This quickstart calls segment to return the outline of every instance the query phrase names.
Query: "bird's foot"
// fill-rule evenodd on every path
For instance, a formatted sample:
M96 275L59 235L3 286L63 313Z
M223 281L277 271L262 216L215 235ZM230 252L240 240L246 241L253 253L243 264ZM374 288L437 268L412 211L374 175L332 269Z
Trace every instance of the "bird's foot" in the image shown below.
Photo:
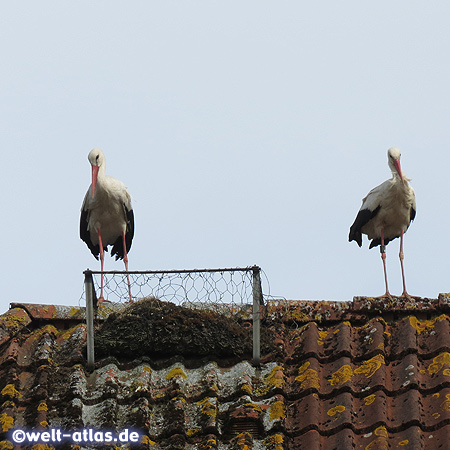
M393 300L393 298L391 294L390 295L389 291L386 291L386 293L380 296L374 298L377 299L386 299Z
M106 302L110 303L110 301L105 299L103 296L100 296L97 300L97 304L104 303L102 302Z
M420 297L414 296L409 295L406 291L404 291L401 296L401 298L404 298L410 301L414 301L415 300L420 299Z

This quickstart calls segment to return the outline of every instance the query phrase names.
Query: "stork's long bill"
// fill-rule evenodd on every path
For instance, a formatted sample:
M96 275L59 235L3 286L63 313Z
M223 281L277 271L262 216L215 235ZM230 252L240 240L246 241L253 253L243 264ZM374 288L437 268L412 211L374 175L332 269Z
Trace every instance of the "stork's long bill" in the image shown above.
M394 165L397 172L400 177L401 181L403 181L403 176L400 164L400 160L398 159L394 159Z
M92 165L92 197L94 197L97 181L98 174L99 170L99 166L97 165Z

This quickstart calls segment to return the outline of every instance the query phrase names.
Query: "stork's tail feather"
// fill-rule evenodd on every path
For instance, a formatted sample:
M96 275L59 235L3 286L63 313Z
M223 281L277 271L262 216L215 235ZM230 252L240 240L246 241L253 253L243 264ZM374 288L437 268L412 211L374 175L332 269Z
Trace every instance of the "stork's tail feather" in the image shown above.
M370 244L369 246L369 250L370 249L379 245L381 245L381 238L376 238L378 239L373 239ZM385 239L385 243L384 245L388 244L387 243Z
M360 248L362 245L362 234L360 229L356 229L356 227L352 226L350 229L349 238L349 242L354 241L356 241Z

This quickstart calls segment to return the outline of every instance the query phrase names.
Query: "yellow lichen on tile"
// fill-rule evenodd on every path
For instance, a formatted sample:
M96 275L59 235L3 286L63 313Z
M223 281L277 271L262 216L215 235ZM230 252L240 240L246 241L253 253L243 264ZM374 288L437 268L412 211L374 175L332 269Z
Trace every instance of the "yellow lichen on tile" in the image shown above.
M202 450L216 449L217 447L217 442L215 438L209 438L207 441L202 443L198 448Z
M435 325L437 320L448 320L448 316L444 314L440 316L430 320L426 320L422 321L418 320L416 316L410 316L409 321L411 326L420 334L425 331L428 331L433 329Z
M76 331L77 328L83 327L86 325L82 324L78 324L74 326L73 327L66 330L62 330L58 332L58 338L66 340L71 338Z
M249 433L243 432L239 433L236 437L236 443L239 447L238 446L239 450L252 450L252 446L248 444L249 438L251 439L251 435Z
M7 329L11 329L19 328L28 324L29 322L29 318L22 308L15 308L8 311L4 316L0 317L0 325Z
M186 403L186 399L182 396L176 396L171 399L171 401L176 402Z
M0 449L3 450L13 450L14 448L14 446L12 442L5 440L1 441L0 442Z
M10 416L9 416L5 413L3 413L0 417L0 424L2 428L2 431L5 432L11 429L14 425L14 418Z
M44 421L41 421L40 424L42 427L47 428L49 424L48 423L45 419Z
M445 371L444 366L450 366L450 353L446 352L444 352L437 355L434 359L433 357L433 362L428 366L427 370L430 375L436 374L437 373L443 369L444 369ZM444 375L447 375L444 371L443 372Z
M46 403L44 402L42 402L38 405L37 410L40 411L48 411L48 408Z
M353 377L353 373L352 368L348 365L343 365L343 366L339 368L336 372L333 373L331 378L329 382L332 386L337 385L343 384L347 382Z
M250 402L249 402L244 405L248 407L249 407L253 410L259 413L262 413L262 409L258 404Z
M72 306L68 313L67 313L69 317L72 317L81 314L81 308L75 307Z
M188 437L194 436L196 434L202 429L199 428L192 428L188 430L187 431L186 433Z
M207 402L209 403L205 403L201 409L203 414L213 417L216 417L217 415L217 407L213 403Z
M432 416L435 420L436 420L440 418L440 414L436 412L437 413L433 413Z
M271 387L278 388L282 388L284 385L284 368L278 365L271 370L269 374L265 375L263 378L263 382L267 385Z
M372 377L379 368L383 365L385 365L385 360L383 355L379 354L368 360L363 362L358 368L356 368L354 372L357 374L365 374L366 378L368 378Z
M378 442L380 438L374 438L376 439L371 442L365 447L364 446L364 450L377 450L381 447L378 446ZM384 449L386 449L389 447L385 446ZM371 433L370 433L371 435L373 434Z
M143 372L144 371L148 373L151 374L152 372L151 368L147 366L144 366L143 368Z
M283 450L283 446L281 444L285 443L284 442L283 436L279 434L275 434L275 435L269 437L265 439L263 443L268 450Z
M4 402L3 402L1 406L2 409L11 408L15 407L15 405L13 401L12 400L8 400Z
M422 321L418 320L416 316L410 316L409 319L410 325L420 334L424 331L431 327L431 321Z
M319 389L320 387L319 376L316 370L309 368L311 362L307 361L299 368L299 375L294 380L301 383L301 388L304 389L314 388Z
M404 440L400 442L399 443L400 446L404 446L409 444L409 440L405 439L407 440Z
M269 411L269 416L271 421L285 419L286 417L285 407L283 402L281 401L276 401L270 406Z
M328 333L326 330L322 331L319 330L318 333L319 334L318 345L323 345L323 340L327 337Z
M374 432L375 435L388 438L388 434L387 430L385 426L379 426Z
M168 380L178 377L187 378L187 376L181 367L177 366L172 369L169 372L165 378Z
M332 416L336 416L334 415L339 414L345 411L345 406L341 405L339 405L332 408L327 411L327 415Z
M210 401L210 397L206 397L206 398L202 400L197 402L198 405L202 405L201 412L206 415L213 417L217 417L217 407L214 403Z
M22 396L22 394L15 388L13 384L8 384L2 389L1 394L7 396L8 396L11 398L21 398Z
M156 445L156 442L152 441L148 436L145 435L141 437L141 441L140 442L145 445L149 445L152 446Z
M443 402L442 402L440 406L442 410L446 411L450 411L450 394L446 394L446 400Z
M373 403L375 401L376 397L376 396L377 395L373 394L371 395L370 395L364 398L365 404L365 405L369 405Z
M57 329L54 325L48 324L42 327L33 334L33 338L37 340L38 340L45 334L50 334L54 336L58 336L59 333Z
M300 310L299 308L295 308L294 310L290 310L285 312L285 316L288 316L289 318L296 319L300 321L304 321L309 319L309 316L301 311Z
M364 448L366 449L364 450L386 450L389 448L388 439L388 435L386 427L382 426L379 426L374 432L375 436L378 436Z
M248 394L251 395L253 391L252 386L249 385L251 384L246 383L240 386L241 391L242 390Z
M54 448L54 447L47 444L36 444L31 447L31 450L53 450Z

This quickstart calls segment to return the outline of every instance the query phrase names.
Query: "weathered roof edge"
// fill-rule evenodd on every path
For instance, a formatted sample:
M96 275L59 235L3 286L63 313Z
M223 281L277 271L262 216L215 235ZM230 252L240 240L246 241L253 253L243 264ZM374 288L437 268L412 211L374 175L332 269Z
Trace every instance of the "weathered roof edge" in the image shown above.
M395 320L399 317L413 313L415 316L426 318L445 313L450 313L450 294L441 294L435 299L415 297L407 298L400 297L380 298L357 296L351 301L344 302L334 301L276 300L269 302L264 312L264 317L268 320L279 320L286 322L306 323L311 322L339 322L343 321L362 322L369 320L373 317L382 315L386 320Z
M444 313L450 313L450 293L440 293L436 299L415 297L405 298L401 297L379 298L355 296L352 301L302 300L293 300L277 299L268 301L262 308L262 318L266 320L277 320L285 322L330 322L350 320L354 321L367 320L377 315L390 316L395 319L399 314L404 315L410 312L420 316L434 315ZM80 306L50 305L27 303L15 303L10 303L10 310L0 316L0 323L5 329L5 323L10 322L15 331L27 325L34 320L55 322L60 321L76 323L85 321L85 307ZM112 312L116 312L124 308L128 304L116 304L104 302L98 306L96 319L101 321L107 318ZM20 320L12 321L11 310L21 311ZM214 310L216 305L211 305Z

